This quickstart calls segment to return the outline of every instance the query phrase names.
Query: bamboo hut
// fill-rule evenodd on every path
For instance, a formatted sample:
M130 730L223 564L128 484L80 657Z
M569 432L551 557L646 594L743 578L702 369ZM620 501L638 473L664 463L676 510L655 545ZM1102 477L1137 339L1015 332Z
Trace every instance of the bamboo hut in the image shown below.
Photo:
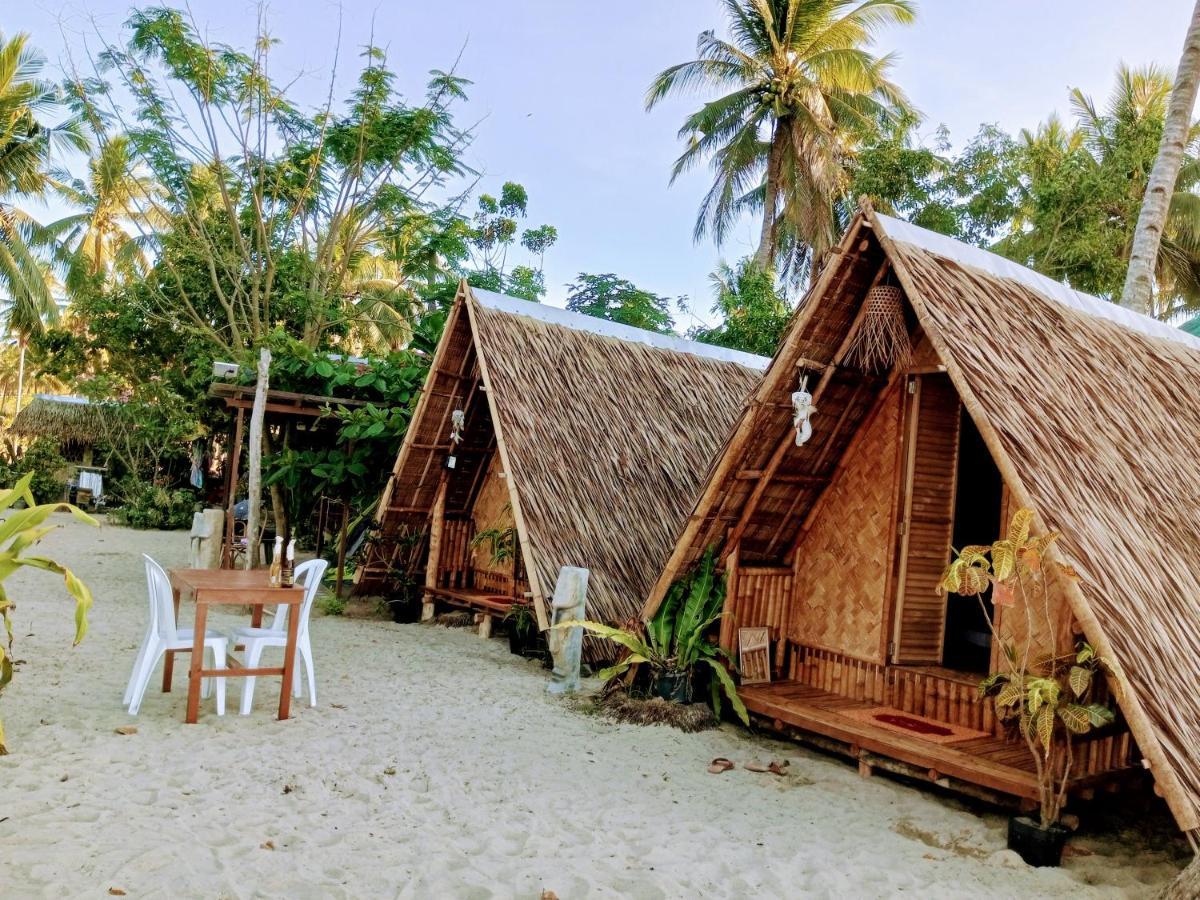
M588 615L612 623L635 620L652 581L664 563L679 525L693 504L703 474L768 362L765 358L661 335L470 287L461 284L420 399L376 514L379 530L356 576L360 592L405 582L424 586L424 600L454 603L479 613L486 634L493 614L506 612L516 601L530 599L544 629L546 601L562 565L589 568Z
M1200 826L1200 584L1200 506L1194 486L1200 410L1186 400L1200 392L1200 338L1081 293L1000 257L864 208L797 312L783 344L716 461L643 612L652 616L669 585L709 547L716 547L729 585L720 641L735 650L740 626L769 628L772 681L740 688L748 709L778 729L816 740L857 758L866 774L877 765L967 790L1034 798L1036 785L1027 748L1004 740L990 704L976 698L980 675L998 669L998 651L963 597L939 597L934 589L953 547L992 541L1014 504L1037 511L1036 529L1060 531L1057 557L1078 571L1078 581L1064 579L1051 611L1069 645L1084 637L1114 664L1107 686L1120 711L1116 725L1080 737L1071 790L1087 792L1147 768L1183 830ZM886 708L971 738L940 743L863 716L869 708ZM812 396L811 439L798 447L790 397L804 379ZM1021 640L1026 617L996 608L1000 635Z

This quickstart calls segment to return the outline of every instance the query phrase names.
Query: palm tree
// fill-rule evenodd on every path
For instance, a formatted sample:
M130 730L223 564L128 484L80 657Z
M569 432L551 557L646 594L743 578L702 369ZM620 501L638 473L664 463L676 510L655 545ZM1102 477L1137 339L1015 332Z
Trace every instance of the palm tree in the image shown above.
M44 327L44 322L57 320L58 309L52 295L50 271L35 250L50 241L44 229L16 203L18 198L41 194L49 182L43 166L54 146L86 147L76 119L56 127L46 126L39 117L56 106L60 98L54 86L38 78L45 60L28 46L28 35L18 34L8 41L0 33L0 303L4 312L3 334L15 337L20 347L17 398L18 410L23 392L25 351L29 338Z
M847 166L862 138L910 109L902 91L888 78L893 55L875 56L868 51L878 30L887 25L909 23L916 17L913 0L723 0L733 40L720 39L709 29L697 38L697 59L667 68L655 78L645 96L648 110L667 96L704 87L729 91L689 116L678 134L689 143L673 166L672 180L708 158L715 172L714 183L701 204L694 235L697 240L710 232L719 244L745 211L762 212L762 221L755 263L764 270L775 265L781 249L793 251L790 258L816 261L836 242L839 224L836 206L850 184Z
M45 227L49 234L60 238L69 252L67 259L67 288L77 289L85 280L100 277L107 281L115 276L143 273L150 267L145 248L154 231L166 225L166 215L158 204L162 192L143 168L137 165L129 139L121 134L103 142L97 155L89 160L87 181L60 179L55 186L57 193L81 210Z
M1200 83L1200 0L1197 0L1186 37L1165 120L1159 149L1150 175L1132 241L1129 265L1121 300L1122 305L1140 312L1152 312L1152 283L1157 262L1161 257L1158 244L1165 238L1169 220L1174 213L1173 195L1177 195L1177 182L1186 153L1194 138L1192 116Z

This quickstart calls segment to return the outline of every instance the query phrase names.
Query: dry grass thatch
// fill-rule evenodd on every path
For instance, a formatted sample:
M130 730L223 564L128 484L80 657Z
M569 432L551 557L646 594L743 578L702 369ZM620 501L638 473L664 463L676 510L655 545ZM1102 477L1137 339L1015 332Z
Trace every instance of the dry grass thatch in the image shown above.
M104 406L87 402L81 398L56 396L41 394L34 397L31 402L17 413L7 428L10 433L26 437L45 437L61 442L70 442L84 444L94 443L102 438L104 431L100 417L106 414Z
M616 722L639 725L667 725L688 733L692 733L715 728L718 723L710 707L703 703L679 704L655 697L639 698L622 691L613 691L597 701L597 707L601 714Z
M1200 391L1200 348L1195 339L1079 294L1014 264L915 227L869 213L857 219L793 322L782 348L750 401L646 605L650 614L674 574L685 569L707 546L738 536L742 565L778 565L821 509L823 493L853 437L878 407L884 379L851 366L844 357L870 285L891 270L904 287L911 330L925 335L928 359L914 359L913 365L943 364L988 445L1015 502L1035 508L1043 527L1063 533L1057 551L1080 575L1067 590L1072 612L1088 639L1113 660L1115 690L1130 727L1181 828L1200 827L1200 567L1200 491L1195 473L1200 434L1200 409L1191 401ZM813 439L802 448L788 446L790 421L783 403L799 371L821 374L825 382Z

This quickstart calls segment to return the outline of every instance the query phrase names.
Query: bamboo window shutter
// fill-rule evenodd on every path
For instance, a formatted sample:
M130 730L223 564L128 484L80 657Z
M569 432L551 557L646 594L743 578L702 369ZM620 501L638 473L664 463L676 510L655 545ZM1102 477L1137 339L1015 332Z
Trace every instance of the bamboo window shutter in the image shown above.
M946 599L937 593L937 584L950 558L959 443L961 404L949 377L942 374L914 376L909 379L909 414L906 433L905 501L901 553L901 568L896 591L897 609L894 662L941 665L946 615Z
M771 681L769 652L770 644L770 633L767 627L743 627L738 630L739 666L742 684L766 683Z

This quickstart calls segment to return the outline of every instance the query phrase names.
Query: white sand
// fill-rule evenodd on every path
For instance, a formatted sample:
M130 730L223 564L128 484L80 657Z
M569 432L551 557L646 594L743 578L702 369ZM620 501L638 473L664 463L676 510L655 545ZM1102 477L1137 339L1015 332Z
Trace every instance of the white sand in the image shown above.
M616 726L543 696L544 671L509 655L501 641L484 642L468 632L337 617L314 620L320 706L298 705L288 723L272 719L278 680L261 679L253 717L235 715L239 688L231 681L229 715L218 720L209 701L197 726L182 724L186 677L179 671L174 693L149 692L131 737L113 731L130 721L119 701L144 622L146 600L138 552L149 551L168 567L186 561L187 535L68 525L42 542L45 552L71 561L97 594L91 632L82 646L71 650L70 605L53 576L28 571L9 581L16 601L16 656L25 661L0 703L12 754L0 759L0 892L7 897L103 896L114 887L133 897L533 897L550 888L563 900L586 897L926 897L1149 896L1183 864L1181 843L1159 838L1154 848L1134 831L1073 840L1092 855L1071 857L1061 870L1033 870L1004 850L1004 818L883 777L863 780L843 762L731 728L689 736L664 727ZM784 779L737 770L713 777L704 769L714 755L741 761L787 756L792 773Z

